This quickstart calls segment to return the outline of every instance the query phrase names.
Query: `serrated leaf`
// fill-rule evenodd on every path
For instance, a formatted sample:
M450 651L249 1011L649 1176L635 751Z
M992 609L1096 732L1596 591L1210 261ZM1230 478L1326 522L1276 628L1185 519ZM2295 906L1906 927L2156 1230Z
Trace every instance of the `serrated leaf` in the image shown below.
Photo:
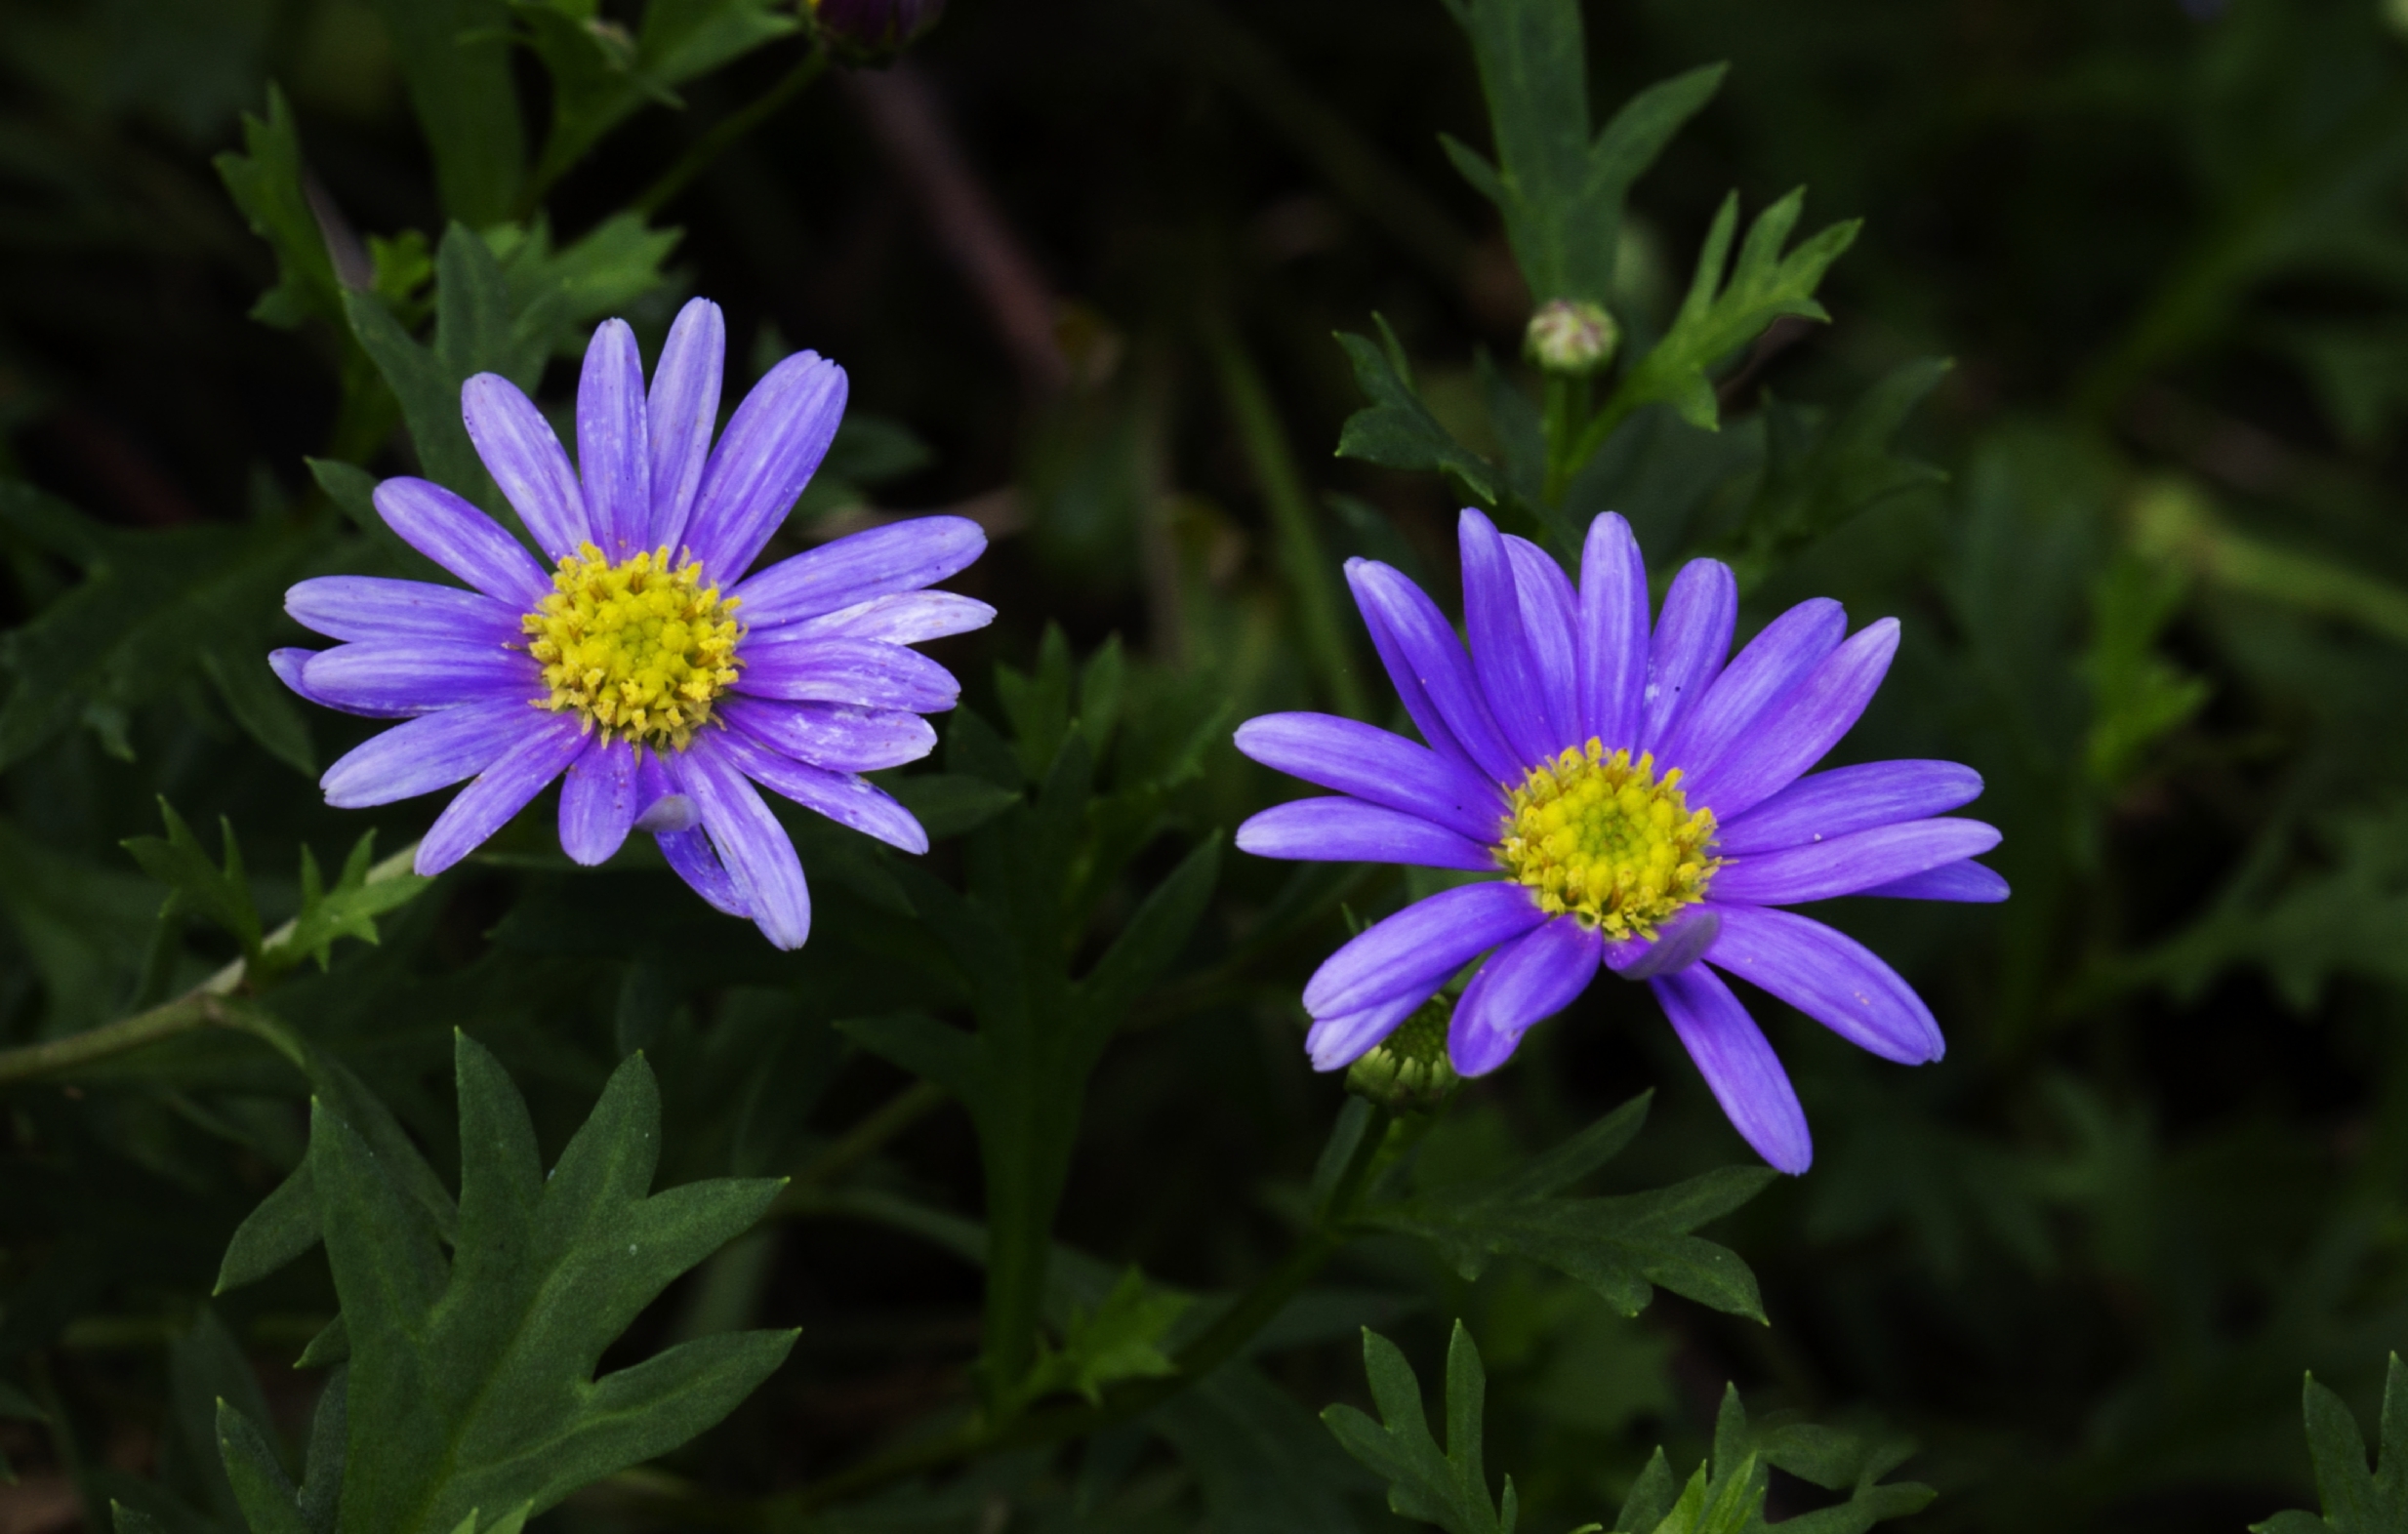
M756 1220L781 1186L773 1181L717 1180L648 1193L659 1152L659 1098L641 1055L623 1064L549 1176L544 1173L524 1103L490 1054L464 1034L456 1036L463 1168L458 1235L448 1260L431 1225L385 1173L366 1142L321 1100L312 1112L311 1168L349 1344L342 1526L347 1534L424 1534L453 1528L477 1509L548 1509L578 1487L676 1446L721 1418L786 1357L795 1334L758 1332L703 1337L598 1379L593 1374L604 1350L669 1283Z
M235 938L247 959L256 959L261 947L261 923L250 893L237 843L230 824L222 823L224 868L212 860L182 817L162 797L158 804L167 831L166 837L132 837L121 843L147 874L169 888L160 915L164 921L187 915L207 920Z
M491 225L512 216L525 173L525 153L518 102L510 72L510 12L503 0L372 0L407 84L414 111L433 156L436 182L447 216L473 226Z
M2251 1526L2253 1534L2392 1534L2408 1525L2408 1367L2395 1352L2388 1359L2379 1429L2378 1466L2369 1473L2365 1443L2356 1421L2340 1397L2308 1374L2303 1386L2303 1413L2323 1516L2294 1510Z
M341 285L323 235L309 204L294 115L281 88L269 84L266 120L243 114L244 152L224 151L212 162L253 232L268 244L277 264L278 280L255 304L252 317L287 329L311 316L342 324Z
M1043 1350L1015 1395L1022 1405L1060 1391L1074 1391L1092 1402L1100 1400L1104 1386L1125 1379L1168 1377L1176 1369L1162 1345L1169 1329L1192 1304L1192 1296L1151 1289L1133 1267L1093 1307L1076 1306L1064 1326L1060 1350Z
M1350 1454L1390 1483L1388 1506L1397 1514L1438 1525L1452 1534L1512 1534L1512 1527L1490 1498L1481 1462L1485 1377L1476 1346L1458 1319L1450 1340L1447 1389L1448 1445L1443 1451L1428 1430L1418 1380L1400 1349L1367 1328L1364 1333L1366 1372L1381 1420L1377 1423L1354 1408L1338 1404L1323 1412L1323 1421Z
M307 724L289 692L273 674L263 651L211 648L200 651L199 661L235 721L268 752L306 777L315 777L314 752Z
M405 868L388 869L378 878L372 862L374 831L369 831L355 843L333 888L324 888L313 853L305 845L301 853L302 905L289 932L265 947L259 968L263 980L306 960L315 960L322 972L329 966L333 945L343 938L354 938L373 946L380 942L375 918L411 901L430 887L435 881Z
M1483 506L1494 508L1500 500L1498 470L1487 459L1455 439L1422 402L1411 382L1401 347L1383 318L1376 316L1385 347L1362 336L1339 333L1336 339L1351 360L1357 384L1370 403L1348 418L1342 428L1336 456L1358 459L1404 471L1433 471L1446 474L1461 492Z

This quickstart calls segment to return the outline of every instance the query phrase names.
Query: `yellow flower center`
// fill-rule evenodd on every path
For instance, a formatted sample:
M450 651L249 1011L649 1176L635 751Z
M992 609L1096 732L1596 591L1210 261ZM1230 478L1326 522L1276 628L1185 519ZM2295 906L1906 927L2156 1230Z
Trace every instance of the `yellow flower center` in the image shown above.
M1498 851L1503 865L1549 914L1571 914L1585 927L1600 928L1610 937L1653 936L1655 924L1701 897L1718 861L1708 851L1716 827L1711 809L1688 810L1675 768L1656 781L1652 753L1633 762L1627 749L1608 755L1594 737L1583 749L1568 748L1552 761L1529 771L1524 787L1514 789Z
M521 620L530 654L542 665L551 695L537 706L581 713L587 726L659 748L682 749L711 715L712 703L738 677L735 650L743 630L731 615L738 601L704 584L701 566L690 558L674 569L667 546L611 565L590 542L559 561L551 594Z

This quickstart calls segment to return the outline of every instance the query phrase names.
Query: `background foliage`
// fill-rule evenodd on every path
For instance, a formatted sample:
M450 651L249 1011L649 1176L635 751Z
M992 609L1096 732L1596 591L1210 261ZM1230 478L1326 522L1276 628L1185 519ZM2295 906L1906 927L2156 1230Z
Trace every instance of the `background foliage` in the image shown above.
M759 0L15 0L0 12L0 1425L6 1527L175 1529L640 1528L1378 1530L1400 1512L1453 1530L1843 1528L2160 1530L2396 1527L2408 1306L2408 15L2388 1L1599 0L1567 53L1569 1L965 0L895 69L821 68L807 16ZM1819 1135L1816 1169L1768 1190L1644 997L1603 985L1438 1117L1378 1115L1304 1067L1296 992L1315 960L1403 883L1220 856L1227 827L1286 790L1228 747L1238 718L1295 706L1388 717L1335 561L1364 552L1452 589L1451 511L1471 498L1538 534L1620 508L1662 578L1694 551L1735 563L1752 624L1813 592L1907 626L1893 679L1846 751L1974 762L2016 898L1998 908L1848 903L1833 918L1898 961L1940 1016L1948 1058L1906 1072L1768 1012ZM977 515L996 543L959 583L1003 617L937 650L967 686L937 763L901 783L940 845L918 865L796 817L820 920L804 950L779 955L638 856L572 870L535 813L431 888L382 863L434 809L331 812L311 783L362 726L298 706L265 670L292 579L411 567L364 507L372 477L413 465L492 502L457 419L457 381L491 368L564 407L590 325L626 314L650 349L689 292L727 306L737 385L802 344L851 371L855 414L784 537L796 547L902 509ZM1621 382L1547 385L1518 358L1531 301L1605 302L1623 328ZM1714 241L1739 246L1727 285L1691 276ZM1442 1449L1414 1370L1448 1386Z

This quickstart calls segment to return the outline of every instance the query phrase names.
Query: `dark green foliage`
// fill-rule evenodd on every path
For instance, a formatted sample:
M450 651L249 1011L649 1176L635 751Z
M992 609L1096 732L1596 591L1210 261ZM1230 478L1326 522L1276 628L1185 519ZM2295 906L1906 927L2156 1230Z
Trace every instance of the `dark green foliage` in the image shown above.
M1378 1425L1351 1406L1332 1406L1324 1413L1324 1422L1350 1453L1389 1482L1389 1507L1399 1514L1440 1526L1452 1534L1513 1534L1519 1509L1510 1475L1505 1478L1501 1506L1490 1497L1482 1456L1483 1416L1487 1383L1476 1345L1458 1320L1452 1332L1447 1363L1445 1450L1432 1437L1423 1410L1420 1385L1404 1355L1391 1342L1367 1329L1364 1334L1364 1363L1381 1419Z
M2376 1468L2371 1475L2366 1466L2366 1446L2358 1425L2342 1399L2308 1375L2303 1389L2306 1433L2323 1516L2292 1510L2251 1526L2253 1534L2372 1534L2408 1527L2408 1369L2395 1352L2389 1358L2381 1411Z

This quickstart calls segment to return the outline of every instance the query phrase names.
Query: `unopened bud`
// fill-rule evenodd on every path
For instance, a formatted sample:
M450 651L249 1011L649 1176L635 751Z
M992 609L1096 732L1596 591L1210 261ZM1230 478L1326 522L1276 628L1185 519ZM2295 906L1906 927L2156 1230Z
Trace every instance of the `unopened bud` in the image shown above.
M1441 994L1417 1009L1381 1043L1353 1064L1346 1076L1347 1091L1396 1112L1429 1112L1443 1106L1461 1084L1448 1057L1447 1040L1454 1004L1452 999Z
M1532 315L1526 330L1525 357L1548 373L1585 377L1610 363L1619 343L1618 326L1608 309L1591 302L1559 299L1543 303Z
M936 23L944 8L944 0L808 0L808 8L822 40L845 61L856 62L882 62L894 56Z

